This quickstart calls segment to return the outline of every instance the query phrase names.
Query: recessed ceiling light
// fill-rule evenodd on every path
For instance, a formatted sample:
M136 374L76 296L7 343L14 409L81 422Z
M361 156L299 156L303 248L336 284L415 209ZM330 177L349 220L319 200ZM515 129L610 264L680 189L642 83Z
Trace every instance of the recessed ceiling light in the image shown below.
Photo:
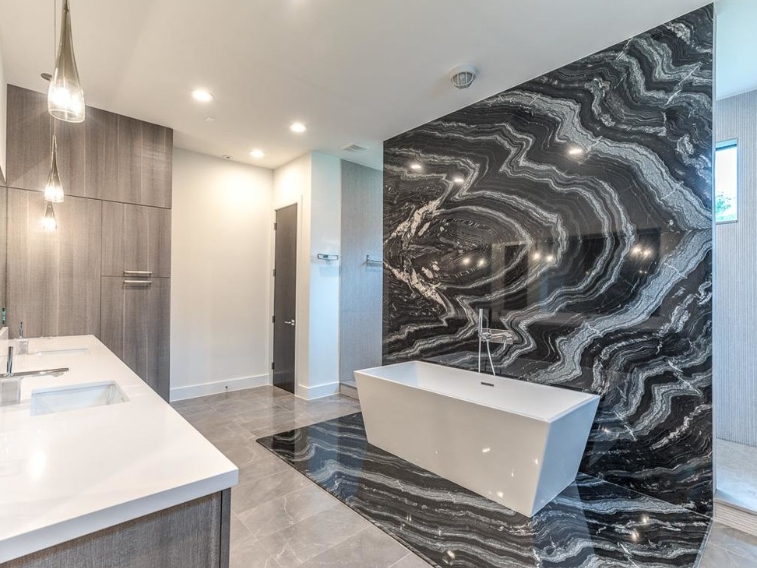
M221 157L226 160L233 160L233 156L226 154L225 154L221 156Z
M209 92L201 89L197 89L192 92L192 97L198 102L207 103L213 100L214 96Z
M290 125L290 130L295 133L303 133L307 131L307 129L306 125L300 122L295 122Z
M414 163L410 164L410 168L415 171L419 171L422 169L422 165L416 162L417 163Z
M254 149L250 152L250 156L257 159L262 158L266 155L265 154L262 150L258 149Z

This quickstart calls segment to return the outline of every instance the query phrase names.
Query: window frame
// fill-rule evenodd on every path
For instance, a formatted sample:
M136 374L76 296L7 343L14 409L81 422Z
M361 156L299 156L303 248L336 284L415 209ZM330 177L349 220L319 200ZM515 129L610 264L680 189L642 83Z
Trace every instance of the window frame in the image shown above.
M728 139L716 143L715 147L713 165L713 220L716 225L737 223L740 215L740 199L739 156L740 151L738 139ZM736 212L735 219L717 220L716 202L718 193L716 168L717 168L717 152L728 149L736 149L736 171L735 206Z

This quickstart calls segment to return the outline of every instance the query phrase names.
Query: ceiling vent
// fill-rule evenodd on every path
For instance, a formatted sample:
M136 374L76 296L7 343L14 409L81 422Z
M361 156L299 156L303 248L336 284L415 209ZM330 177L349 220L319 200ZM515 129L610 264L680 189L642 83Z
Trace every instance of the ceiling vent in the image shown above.
M366 151L368 148L355 143L351 143L345 145L340 148L343 150L349 152L353 152L353 153Z
M477 76L477 69L471 65L463 65L454 68L450 75L450 80L457 89L466 89L472 85Z

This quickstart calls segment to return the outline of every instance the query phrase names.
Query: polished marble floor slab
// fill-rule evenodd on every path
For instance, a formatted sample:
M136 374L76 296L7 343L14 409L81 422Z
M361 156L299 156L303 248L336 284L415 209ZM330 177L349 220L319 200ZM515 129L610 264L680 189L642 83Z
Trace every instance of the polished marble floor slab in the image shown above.
M262 438L257 441L355 511L434 566L473 567L477 568L502 567L685 567L696 566L710 525L709 519L684 509L588 476L582 475L553 502L531 519L507 509L367 443L361 414L357 413Z
M330 495L300 472L256 442L258 438L355 413L360 409L358 401L342 396L306 401L271 386L226 393L171 403L185 418L240 468L240 484L232 489L231 568L424 568L429 564L346 505ZM757 538L717 523L713 525L699 568L757 568ZM612 560L586 554L583 566L618 566ZM566 562L565 566L581 565Z

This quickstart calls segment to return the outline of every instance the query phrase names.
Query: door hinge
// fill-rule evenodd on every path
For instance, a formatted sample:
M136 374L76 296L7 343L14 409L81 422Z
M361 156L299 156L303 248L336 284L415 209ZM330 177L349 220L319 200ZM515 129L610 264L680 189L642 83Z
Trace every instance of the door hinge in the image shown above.
M275 232L277 229L277 222L273 222L275 223L273 225L275 226L273 227Z
M275 315L272 315L272 323L275 323Z
M271 369L274 370L275 368L275 362L272 362L271 365Z
M276 270L274 267L273 272L273 277L276 277Z

